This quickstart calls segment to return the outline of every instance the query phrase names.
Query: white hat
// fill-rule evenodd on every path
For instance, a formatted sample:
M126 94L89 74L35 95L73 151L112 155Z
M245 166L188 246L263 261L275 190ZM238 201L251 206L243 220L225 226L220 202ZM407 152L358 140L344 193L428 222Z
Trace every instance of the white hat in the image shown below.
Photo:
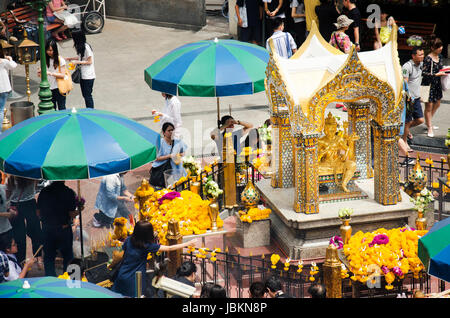
M353 23L354 20L350 19L345 15L340 15L337 19L337 23L334 23L334 25L338 28L336 29L340 29L344 27L348 27L349 25Z

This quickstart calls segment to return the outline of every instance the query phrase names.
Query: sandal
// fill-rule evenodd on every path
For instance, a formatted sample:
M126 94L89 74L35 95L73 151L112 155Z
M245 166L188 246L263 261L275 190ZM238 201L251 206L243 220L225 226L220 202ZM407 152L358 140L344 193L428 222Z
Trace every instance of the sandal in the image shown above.
M62 41L62 38L57 35L54 36L54 37L56 41Z
M62 39L64 39L64 40L68 38L65 34L61 34Z

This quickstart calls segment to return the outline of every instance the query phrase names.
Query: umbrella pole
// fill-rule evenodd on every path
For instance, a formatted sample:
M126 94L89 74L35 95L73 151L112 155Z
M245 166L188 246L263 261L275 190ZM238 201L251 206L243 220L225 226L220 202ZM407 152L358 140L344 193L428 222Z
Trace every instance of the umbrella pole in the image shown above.
M219 97L217 97L217 119L218 127L220 130L220 104Z
M80 242L81 258L81 262L84 266L84 248L83 241L84 241L83 237L82 218L81 207L79 204L77 207L79 215L80 233ZM77 180L77 189L79 201L81 198L81 191L80 180Z

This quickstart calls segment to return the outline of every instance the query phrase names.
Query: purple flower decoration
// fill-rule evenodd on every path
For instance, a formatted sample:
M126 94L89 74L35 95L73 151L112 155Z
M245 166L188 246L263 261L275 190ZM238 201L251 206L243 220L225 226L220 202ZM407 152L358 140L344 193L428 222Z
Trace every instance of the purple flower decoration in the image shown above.
M371 243L369 243L369 247L372 247L376 244L385 244L389 243L389 237L387 235L383 234L380 234L375 236Z
M385 274L389 273L389 269L384 265L381 267L382 272Z
M170 192L164 195L159 199L158 200L159 205L161 205L164 200L172 200L176 198L181 196L179 192L173 191L174 192Z
M344 244L343 245L343 241L341 237L339 236L333 236L330 240L329 244L332 244L336 246L338 250L339 249L342 249Z
M403 276L403 273L401 269L399 268L401 267L397 267L397 266L392 269L394 270L392 270L395 275L400 277Z

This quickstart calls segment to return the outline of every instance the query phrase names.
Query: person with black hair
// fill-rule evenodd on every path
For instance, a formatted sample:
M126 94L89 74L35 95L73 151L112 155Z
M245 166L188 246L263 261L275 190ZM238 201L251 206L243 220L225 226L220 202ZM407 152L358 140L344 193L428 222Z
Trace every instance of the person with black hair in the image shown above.
M113 226L114 219L120 217L124 217L128 219L131 213L126 206L124 202L134 202L134 196L127 188L125 184L124 177L127 172L118 173L104 176L102 178L94 207L100 211L93 215L93 226L97 228L103 227L112 228Z
M253 128L253 124L243 121L239 120L235 120L231 115L224 115L220 120L219 124L219 128L214 129L211 133L211 137L216 143L219 156L222 158L223 153L222 152L224 133L232 133L233 146L235 150L238 155L241 153L243 145L249 131ZM244 128L238 128L234 125L242 126Z
M176 274L174 275L173 279L179 282L187 285L193 287L195 287L196 275L197 269L196 264L190 261L186 261L181 264L181 265L177 270ZM175 295L171 298L182 298L181 296ZM208 295L211 291L210 289Z
M273 48L278 55L283 58L290 58L297 50L297 46L292 36L289 32L284 32L284 21L280 18L276 18L273 23L273 33L271 37L266 41L266 50L271 51L272 49L269 43L272 41Z
M433 126L431 121L437 110L440 106L443 95L441 80L441 76L449 76L444 72L439 71L443 68L443 63L441 55L443 48L443 42L433 34L430 40L430 53L423 59L422 76L422 86L429 86L429 92L428 96L424 96L425 108L424 116L425 118L425 123L427 127L427 136L432 138L434 135L434 130L438 130L438 126Z
M85 103L86 108L94 108L94 101L92 95L93 87L96 76L95 71L94 60L94 56L93 51L91 45L86 42L86 37L84 31L80 29L81 30L73 31L71 33L75 49L78 56L66 58L66 60L71 62L76 65L80 65L81 69L81 73L80 86Z
M48 80L52 94L52 102L54 106L54 109L58 108L60 110L66 109L66 96L61 95L58 88L57 79L64 79L66 71L66 63L64 58L59 55L58 47L56 41L52 39L48 39L45 46L46 60L46 64L47 70ZM41 77L41 71L39 67L38 72L38 76Z
M16 257L17 250L17 245L14 239L10 237L3 237L0 241L0 251L4 252L7 256L8 260L9 274L8 276L3 278L7 281L11 281L22 278L25 278L27 274L29 269L32 267L36 260L32 258L26 261L22 268L20 261L19 263Z
M163 138L161 138L156 159L152 164L150 172L150 185L162 188L166 186L164 178L164 172L171 168L184 176L187 174L181 161L181 157L183 157L186 151L187 147L184 142L178 139L173 139L173 135L175 128L173 124L169 122L164 123L162 128Z
M250 298L264 298L265 292L266 294L266 289L264 283L260 282L254 282L250 285L249 290L249 294Z
M18 247L17 259L20 264L26 257L27 245L27 235L31 240L33 253L36 253L42 243L43 236L40 221L37 215L37 209L35 196L36 192L36 180L15 176L9 176L7 184L7 188L10 194L9 200L10 200L12 206L16 207L18 214L10 220L13 231L13 235Z
M66 271L68 264L73 258L73 234L71 224L74 217L78 214L76 198L75 192L70 188L66 186L64 181L53 181L52 183L41 190L37 200L37 214L41 217L43 236L44 266L45 272L45 276L56 276L55 265L56 252L59 250L63 257L63 270Z
M411 51L411 59L402 66L402 72L403 78L407 85L408 89L408 93L411 100L412 107L406 111L404 132L401 138L406 142L414 137L410 132L410 128L420 125L425 122L420 99L420 88L422 80L422 69L424 57L424 50L420 47L414 47Z
M326 41L330 41L332 32L336 31L336 27L334 24L340 14L337 5L330 0L320 0L320 5L315 7L315 12L318 18L318 25L319 31L321 35Z
M273 31L276 18L285 19L286 17L285 12L285 8L288 0L262 0L264 4L265 20L265 38L271 37L270 36Z
M227 296L225 288L217 284L215 284L211 289L209 293L209 297L207 297L211 299L216 298L227 298Z
M279 278L273 275L271 277L266 280L265 284L266 292L269 296L271 298L292 298L291 296L283 292L281 282Z
M305 6L303 0L291 0L290 5L291 10L291 14L294 24L293 29L295 36L297 47L300 47L305 40L306 36L306 23Z
M313 284L308 288L308 292L311 296L311 298L326 298L326 289L324 285L318 284Z
M262 23L263 12L263 8L262 4L260 0L237 0L235 7L236 15L238 19L239 35L239 41L250 42L258 45L261 43ZM246 9L246 17L241 17L239 9L245 7Z
M209 298L211 289L215 286L215 284L211 282L206 282L202 285L201 292L199 298Z
M117 277L114 282L112 290L128 297L136 297L135 278L135 273L140 271L144 278L146 271L147 259L148 253L165 252L169 252L184 248L188 246L195 246L196 238L187 242L170 246L162 245L157 242L157 236L151 223L147 221L138 221L134 227L133 234L124 241L122 248L124 251L122 264L118 271ZM146 289L146 279L143 279L142 284L142 295Z
M360 30L361 14L359 10L356 5L356 0L343 0L343 4L346 10L345 15L346 13L347 17L353 21L349 26L348 29L348 34L350 38L350 41L355 45L355 49L360 52Z

